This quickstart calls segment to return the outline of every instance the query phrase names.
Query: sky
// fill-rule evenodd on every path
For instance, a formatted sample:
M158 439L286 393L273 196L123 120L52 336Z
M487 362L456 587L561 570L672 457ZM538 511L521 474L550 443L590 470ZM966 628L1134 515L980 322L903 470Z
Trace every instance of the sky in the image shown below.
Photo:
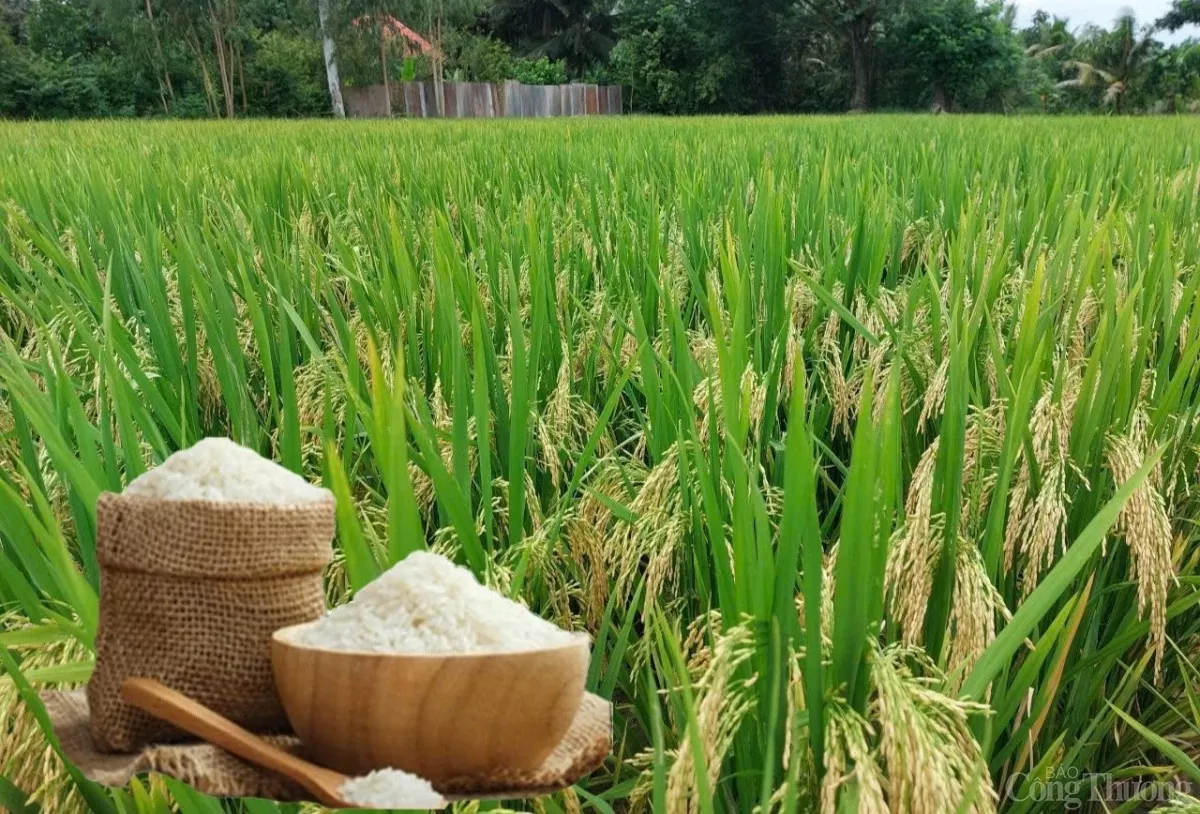
M1111 27L1113 20L1125 9L1132 9L1140 23L1150 23L1162 16L1171 6L1171 0L1014 0L1018 10L1017 20L1019 26L1026 26L1037 9L1042 9L1053 15L1069 18L1072 30L1089 22ZM1159 32L1155 38L1167 43L1182 41L1190 36L1200 38L1200 30L1195 26L1188 26L1174 33Z

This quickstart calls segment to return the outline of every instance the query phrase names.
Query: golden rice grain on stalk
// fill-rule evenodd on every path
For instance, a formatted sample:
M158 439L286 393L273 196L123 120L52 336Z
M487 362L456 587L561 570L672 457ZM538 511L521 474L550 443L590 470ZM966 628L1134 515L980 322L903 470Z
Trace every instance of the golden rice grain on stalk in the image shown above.
M901 246L900 261L902 265L906 266L916 258L928 239L928 222L922 218L911 222L906 225L901 239Z
M833 543L825 554L822 567L821 610L821 633L823 646L832 640L833 628L833 607L835 579L840 545L840 540Z
M875 306L860 290L855 296L851 312L861 325L878 338L882 332L883 324L876 310ZM872 346L862 332L855 329L851 346L851 358L862 359L870 353Z
M1069 446L1069 432L1075 418L1077 405L1082 394L1083 374L1083 365L1062 364L1058 367L1062 373L1061 418L1062 425L1066 428L1062 436L1064 449ZM1082 474L1067 454L1064 459L1072 472L1086 482Z
M1062 462L1054 461L1049 468L1042 471L1043 484L1023 518L1021 529L1028 568L1028 577L1022 587L1027 596L1036 585L1039 575L1050 566L1058 549L1066 546L1066 528L1068 499L1066 489L1066 467Z
M714 632L722 630L722 617L719 609L713 608L691 620L688 624L680 645L680 650L689 674L694 682L699 680L712 661L713 650L710 640Z
M871 649L872 681L876 692L871 717L878 722L888 801L892 811L935 814L958 808L970 798L972 803L964 810L976 814L994 813L998 797L991 783L981 746L971 731L970 718L990 712L988 705L954 699L940 690L945 681L922 650L898 646L881 649L876 645ZM920 664L927 677L917 676L909 665Z
M453 415L444 398L440 379L437 379L428 400L429 411L434 431L434 441L443 464L449 469L453 469L453 442L452 437ZM413 460L408 462L408 473L417 506L425 516L429 516L433 509L436 498L432 477ZM406 394L410 402L415 401L422 388L422 383L418 380L410 378L406 384ZM476 445L470 444L468 450L468 468L473 471L477 449ZM473 422L473 418L468 421L469 438Z
M873 348L861 370L861 375L857 377L860 382L864 382L870 377L873 392L881 396L874 400L872 408L872 421L877 425L882 422L889 407L889 399L882 397L887 391L888 383L892 376L894 368L899 364L891 353L890 342L883 341ZM861 398L861 384L858 391Z
M804 361L804 351L805 345L803 337L793 326L789 326L786 345L784 366L781 374L780 389L780 399L786 399L790 397L798 365L803 369Z
M572 786L560 792L563 805L567 814L583 814L583 809L580 802L579 795Z
M781 518L786 500L786 494L785 490L770 483L766 470L763 466L759 466L759 482L766 511L769 518Z
M754 709L754 698L747 683L734 678L738 668L754 654L753 637L749 625L739 624L721 633L714 633L711 649L702 674L693 689L696 707L696 719L706 772L706 780L709 790L714 789L721 772L721 765L744 718ZM682 737L676 758L668 772L667 785L667 810L673 814L689 814L700 811L702 807L696 775L698 769L691 738Z
M814 317L817 301L808 282L799 276L789 282L785 298L788 311L787 334L784 368L781 375L780 388L781 397L785 398L790 395L797 365L803 365L804 336Z
M1101 303L1090 288L1079 303L1077 316L1069 340L1067 359L1071 364L1078 364L1085 360L1088 350L1088 343L1093 334L1101 313Z
M508 536L509 520L509 482L501 477L495 477L492 483L492 501L490 507L481 506L476 521L482 524L484 512L491 513L496 536L503 538ZM534 527L540 525L544 519L541 502L535 490L531 475L526 471L525 478L525 508Z
M944 518L932 515L933 482L940 440L936 437L920 458L913 473L905 503L904 523L894 536L889 552L885 580L892 620L901 632L901 639L905 644L914 645L920 642L935 570L944 549ZM990 486L990 478L981 476L983 455L997 443L999 419L997 410L975 412L970 416L963 440L963 503L960 522L969 523L971 498L983 504Z
M810 327L818 302L809 282L800 277L795 277L788 284L786 298L790 326L799 334L803 334Z
M196 371L198 391L194 396L197 402L201 416L207 421L211 421L223 408L220 379L216 370L214 356L202 325L195 325L197 354L195 359L186 359L186 351L182 339L185 335L185 325L178 273L175 269L164 270L165 290L166 298L169 305L170 322L176 336L181 338L180 357Z
M996 637L995 615L1010 618L1003 599L989 578L978 549L973 542L960 535L955 548L953 595L947 634L944 640L948 648L945 658L948 672L953 682L952 689L958 689L983 653Z
M824 775L820 791L820 814L836 814L839 810L839 791L853 780L857 785L857 811L861 814L890 814L883 787L884 779L877 758L877 753L869 745L875 733L868 721L840 698L833 698L826 701L827 718Z
M989 341L989 352L984 353L983 362L985 375L989 392L994 397L998 397L999 389L999 378L996 358L1005 358L1004 341L997 338Z
M351 587L346 567L344 550L339 546L335 546L332 556L323 576L325 591L325 602L328 607L335 607L349 600L351 591Z
M563 535L567 545L568 553L575 565L577 572L587 581L583 587L581 601L584 619L589 630L595 630L601 622L609 595L609 579L605 554L605 540L594 525L578 517L577 512L571 514L564 522Z
M637 356L640 350L640 344L635 336L631 333L624 333L621 344L618 350L618 360L621 370L629 368L631 364ZM619 375L619 371L610 371L610 375Z
M792 810L813 811L818 810L820 799L820 787L813 754L803 735L808 726L809 718L806 707L802 665L805 655L802 650L792 654L789 660L784 741L781 759L787 778L775 791L764 814L784 810L785 803L798 803L798 807Z
M666 309L671 308L677 311L688 299L691 289L691 281L687 271L683 243L678 224L673 223L666 238L667 242L667 251L665 262L659 269L660 278L659 283L662 293L659 299L659 317L663 322L666 318Z
M711 422L714 417L726 431L723 398L723 388L718 376L714 375L700 381L692 393L698 419L698 430L701 441L707 444L712 436ZM742 375L737 395L741 396L741 402L738 406L739 419L747 428L752 439L757 437L763 421L766 395L766 382L761 380L753 368L748 366Z
M690 330L688 336L689 352L692 358L705 376L712 377L716 375L719 357L715 339L711 334L696 330Z
M1194 267L1180 270L1179 275L1174 282L1172 288L1171 310L1173 314L1178 312L1183 298L1184 290L1183 279L1189 279L1198 272ZM1190 314L1185 310L1182 316L1176 338L1178 347L1181 351L1187 346L1190 333Z
M535 431L540 443L540 458L544 468L550 475L556 489L561 485L566 474L562 464L562 453L577 453L582 452L598 420L597 412L571 389L574 381L567 353L564 347L563 360L559 368L555 387L536 419ZM605 455L612 444L606 432L598 440L595 451L599 455Z
M560 545L560 529L554 522L544 522L535 526L532 531L521 538L520 544L506 551L507 557L513 564L523 561L525 566L525 579L528 584L542 586L550 609L557 618L559 624L571 630L575 627L571 613L572 603L583 599L583 591L575 581L569 569L564 567L563 556Z
M647 606L657 601L659 592L665 587L674 584L681 545L690 522L683 508L680 484L680 450L677 444L670 447L648 475L629 507L636 520L632 523L620 523L611 539L609 553L609 566L615 578L615 588L623 598L631 595L638 576L643 573L647 576L646 593Z
M325 404L327 399L338 428L345 424L347 403L350 398L343 366L357 364L364 379L370 379L369 361L375 343L370 330L358 314L350 320L348 327L354 346L346 349L339 348L339 338L333 333L328 337L329 348L322 354L313 356L294 368L293 375L296 394L298 418L301 425L320 427L324 422ZM385 387L391 387L394 375L395 354L389 349L377 353ZM405 337L404 315L395 330L395 336Z
M1065 545L1068 498L1066 480L1069 465L1069 425L1066 408L1053 401L1052 390L1048 387L1034 408L1030 424L1035 462L1041 473L1041 489L1031 497L1032 479L1030 464L1023 453L1014 478L1010 501L1010 511L1005 530L1004 563L1006 569L1011 569L1019 557L1024 557L1026 565L1023 574L1023 593L1027 596L1037 584L1040 574L1052 562L1058 545Z
M29 796L30 802L49 812L85 812L89 809L56 753L51 746L36 717L20 697L16 684L7 676L0 677L0 774ZM16 646L12 648L20 657L23 672L82 661L90 652L74 638L34 646ZM0 616L0 632L18 630L29 624L19 613L11 612ZM35 689L72 689L75 685L52 685L38 684Z
M891 544L885 574L885 580L892 620L899 630L903 642L916 645L921 639L935 569L943 547L942 521L931 516L933 478L940 439L935 439L922 455L914 471L906 499L904 524L897 532Z
M595 528L598 533L605 537L610 531L614 520L611 505L600 499L601 495L621 504L634 496L627 492L627 485L638 489L649 473L639 462L618 460L611 454L597 461L594 467L594 474L588 481L588 490L579 499L577 508L579 518Z
M1154 808L1155 814L1200 814L1200 799L1178 791L1174 791L1166 802Z
M1144 455L1153 449L1151 434L1152 430L1152 420L1146 405L1153 404L1153 394L1157 381L1154 369L1148 369L1142 374L1138 400L1130 420L1130 425L1128 433L1129 439L1136 449L1142 450ZM1161 457L1156 463L1150 474L1150 481L1157 490L1163 492L1163 463Z
M949 357L945 357L928 382L922 403L922 409L918 421L921 426L925 425L928 421L940 417L944 408L944 403L948 385L949 363Z
M832 425L848 437L851 433L851 419L857 404L857 389L845 376L843 361L836 330L836 314L832 314L827 322L821 350L824 359L825 381L828 395L833 407ZM831 330L830 325L835 325Z
M1155 676L1159 675L1166 642L1166 604L1170 584L1175 578L1172 560L1172 541L1170 524L1161 495L1148 478L1132 494L1119 513L1114 529L1124 536L1130 552L1130 576L1137 585L1139 615L1150 620L1150 639L1155 659ZM1128 437L1114 434L1107 437L1106 462L1118 487L1130 480L1144 463L1143 452Z

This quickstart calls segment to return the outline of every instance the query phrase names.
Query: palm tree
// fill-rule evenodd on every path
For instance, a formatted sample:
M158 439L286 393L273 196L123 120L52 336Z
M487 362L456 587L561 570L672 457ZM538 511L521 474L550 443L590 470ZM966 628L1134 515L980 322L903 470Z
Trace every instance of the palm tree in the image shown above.
M1064 68L1076 71L1076 77L1058 83L1058 87L1103 88L1103 101L1113 105L1118 115L1122 113L1124 100L1133 80L1146 63L1154 45L1153 28L1146 27L1139 34L1137 24L1132 12L1125 12L1117 19L1112 32L1100 31L1093 39L1093 58L1089 60L1075 59L1064 61Z
M1034 14L1031 25L1019 33L1025 48L1024 52L1033 64L1032 86L1039 98L1045 113L1051 93L1062 73L1062 60L1074 45L1075 37L1068 28L1068 19L1050 15L1042 10Z
M563 60L574 74L578 74L591 65L604 60L615 44L615 17L605 0L500 0L491 9L491 16L498 29L529 48L528 55L534 57L545 56L553 60Z

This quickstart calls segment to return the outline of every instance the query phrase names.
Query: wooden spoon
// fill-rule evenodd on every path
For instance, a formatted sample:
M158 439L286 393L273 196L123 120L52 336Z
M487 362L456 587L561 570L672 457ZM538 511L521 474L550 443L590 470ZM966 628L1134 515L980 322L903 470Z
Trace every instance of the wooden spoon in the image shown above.
M243 759L286 776L303 786L325 806L335 808L360 808L342 798L340 790L347 776L311 763L269 743L192 699L149 678L130 678L121 683L121 695L125 701L160 719L170 723Z

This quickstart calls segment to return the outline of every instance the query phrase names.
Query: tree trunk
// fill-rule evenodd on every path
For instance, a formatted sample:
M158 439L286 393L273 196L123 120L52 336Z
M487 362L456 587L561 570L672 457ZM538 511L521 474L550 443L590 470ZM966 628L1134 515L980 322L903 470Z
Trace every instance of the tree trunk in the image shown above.
M932 105L934 113L949 112L950 108L950 104L941 79L934 80L933 91L933 100Z
M189 24L187 32L184 37L185 42L196 58L201 70L203 87L204 87L207 113L216 118L219 114L215 90L212 82L205 55L201 46L201 41L193 25Z
M867 38L870 25L861 20L857 20L850 25L848 33L854 78L854 89L851 104L852 111L867 111L870 106L869 45Z
M386 41L384 22L382 15L379 18L379 37L380 53L382 76L385 94L385 115L390 118L392 114L392 109L390 91L390 81L388 69Z
M236 61L239 80L243 113L248 114L248 105L244 69L244 60L239 46L236 52L237 57Z
M213 30L214 45L217 56L218 66L225 105L226 117L232 119L235 114L235 106L232 67L230 56L227 52L221 23L215 9L210 5L210 18Z
M434 47L433 62L436 103L438 116L444 118L446 114L444 92L444 70L442 56L442 21L440 15L437 19L434 38Z
M320 31L322 42L327 80L331 101L333 115L337 118L345 118L345 111L341 91L339 75L335 52L335 46L330 29L329 10L329 0L318 0L318 10Z
M145 10L148 18L158 60L163 73L162 81L165 82L166 95L173 101L174 97L173 87L171 81L155 20L151 0L145 0ZM164 96L164 110L168 110L166 99ZM160 96L163 89L160 88Z

